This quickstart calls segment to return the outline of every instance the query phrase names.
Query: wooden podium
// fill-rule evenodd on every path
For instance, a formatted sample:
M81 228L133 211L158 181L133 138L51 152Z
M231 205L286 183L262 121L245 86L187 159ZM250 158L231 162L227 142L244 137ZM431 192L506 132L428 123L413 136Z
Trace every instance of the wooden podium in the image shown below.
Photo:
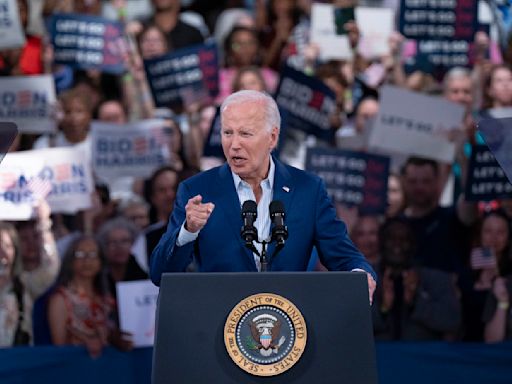
M163 274L158 303L153 364L153 383L305 383L309 384L332 383L368 384L377 383L375 355L366 274L357 272L272 272L268 273L184 273Z

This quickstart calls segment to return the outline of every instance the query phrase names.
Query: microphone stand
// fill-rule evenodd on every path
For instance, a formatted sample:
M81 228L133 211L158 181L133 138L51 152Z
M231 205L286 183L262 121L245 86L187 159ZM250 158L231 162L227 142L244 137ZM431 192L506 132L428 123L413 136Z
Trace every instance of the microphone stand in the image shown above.
M260 262L261 266L260 271L263 272L267 272L268 270L268 262L267 257L266 246L272 241L268 241L264 240L261 242L257 241L261 244L262 244L262 251L260 257Z

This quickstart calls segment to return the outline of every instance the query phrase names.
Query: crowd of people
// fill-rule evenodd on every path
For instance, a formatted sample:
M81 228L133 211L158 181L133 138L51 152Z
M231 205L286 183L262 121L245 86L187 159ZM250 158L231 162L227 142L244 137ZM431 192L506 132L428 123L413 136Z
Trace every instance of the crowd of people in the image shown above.
M190 1L182 8L179 0L150 0L151 12L144 18L126 20L128 0L43 0L39 1L17 0L21 22L26 34L26 46L0 52L0 73L4 76L28 76L46 73L54 76L58 95L57 132L43 135L19 134L10 151L87 145L92 120L120 124L156 117L165 121L171 144L168 164L154 171L149 179L130 178L114 185L97 182L91 208L72 215L53 213L43 198L34 207L33 220L12 222L0 221L0 346L55 344L85 345L91 356L98 356L105 345L113 345L125 351L134 347L130 338L119 326L115 283L148 279L151 253L166 230L180 182L224 160L203 157L203 149L216 108L231 92L246 89L274 93L279 82L280 68L285 64L325 82L336 94L336 109L330 119L335 138L333 142L305 141L301 144L344 148L344 142L365 135L368 123L379 111L379 88L386 84L447 99L466 108L458 137L452 139L458 149L454 164L439 163L431 159L412 156L390 174L388 184L388 207L385 215L372 215L337 203L338 216L347 224L352 240L377 272L378 283L372 307L375 340L429 340L497 342L512 338L512 257L511 236L512 200L500 199L484 202L467 201L463 193L471 148L484 142L476 124L494 108L512 107L512 64L509 50L480 30L475 37L472 67L451 67L441 79L417 68L407 72L400 55L405 39L397 32L390 37L388 54L375 61L356 53L361 33L353 20L345 25L354 54L353 61L321 61L317 46L309 40L312 0ZM125 58L126 73L116 76L93 70L77 70L53 63L53 52L43 22L54 13L100 14L108 2L124 25L128 49ZM219 56L219 95L208 103L196 102L169 109L155 107L142 61L202 42L216 40ZM385 69L377 84L361 86L359 81L373 64ZM475 250L491 252L490 262L484 265L473 262ZM454 180L450 205L440 204L447 181ZM396 9L396 2L368 2L374 5ZM325 268L318 262L311 269L320 271ZM346 5L344 0L332 0L333 5Z

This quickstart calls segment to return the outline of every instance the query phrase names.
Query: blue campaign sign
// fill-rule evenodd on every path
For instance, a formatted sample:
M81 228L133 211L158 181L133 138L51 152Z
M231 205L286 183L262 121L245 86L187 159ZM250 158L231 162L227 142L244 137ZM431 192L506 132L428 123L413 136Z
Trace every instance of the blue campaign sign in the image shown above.
M95 69L105 72L116 74L124 73L125 68L122 54L125 49L122 24L95 16L71 14L57 14L52 17L50 25L51 35L51 40L54 50L54 61L59 64L63 64L80 69Z
M0 163L11 146L18 133L17 127L15 123L9 122L0 122Z
M203 155L209 157L213 157L224 158L221 141L221 131L220 112L220 108L217 108L211 124L208 136L204 146Z
M494 155L496 159L508 178L509 181L512 182L512 137L510 133L512 129L512 118L502 118L496 119L490 118L488 119L482 119L478 124L478 128L482 134L487 145Z
M478 145L473 147L471 155L466 183L465 196L466 200L471 201L489 201L495 199L508 198L512 198L512 184L510 184L504 171L487 145Z
M384 213L387 207L387 187L389 172L390 159L384 156L372 155L366 153L323 148L308 148L306 156L306 170L316 174L324 180L329 194L336 202L351 206L357 206L360 214L369 214Z
M215 43L207 43L177 50L160 57L144 61L145 69L155 103L159 107L168 107L178 105L185 105L194 102L211 100L219 93L218 78L218 57Z
M469 42L474 41L474 35L478 26L478 0L460 0L456 1L448 0L431 1L413 0L401 0L400 4L399 25L399 32L409 39L420 40L463 40Z
M333 139L334 131L331 127L329 118L336 108L335 95L333 91L319 79L312 77L306 75L289 67L285 67L281 72L280 81L275 94L276 101L280 109L285 111L287 116L286 129L296 129L300 130L324 140L329 141Z

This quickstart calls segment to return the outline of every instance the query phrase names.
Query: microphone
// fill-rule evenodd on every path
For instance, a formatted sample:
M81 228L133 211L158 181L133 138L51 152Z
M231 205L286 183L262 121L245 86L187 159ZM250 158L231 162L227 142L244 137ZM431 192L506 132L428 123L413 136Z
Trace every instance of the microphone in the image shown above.
M284 209L284 204L278 200L274 200L269 204L269 209L271 220L273 224L272 233L272 240L276 242L277 246L276 250L283 247L288 236L288 231L286 226L284 223L285 214Z
M241 229L241 235L244 241L245 241L245 245L258 254L256 249L253 244L253 241L258 239L257 231L253 224L257 217L257 205L255 201L251 200L246 200L243 204L241 213L243 221L243 225Z

